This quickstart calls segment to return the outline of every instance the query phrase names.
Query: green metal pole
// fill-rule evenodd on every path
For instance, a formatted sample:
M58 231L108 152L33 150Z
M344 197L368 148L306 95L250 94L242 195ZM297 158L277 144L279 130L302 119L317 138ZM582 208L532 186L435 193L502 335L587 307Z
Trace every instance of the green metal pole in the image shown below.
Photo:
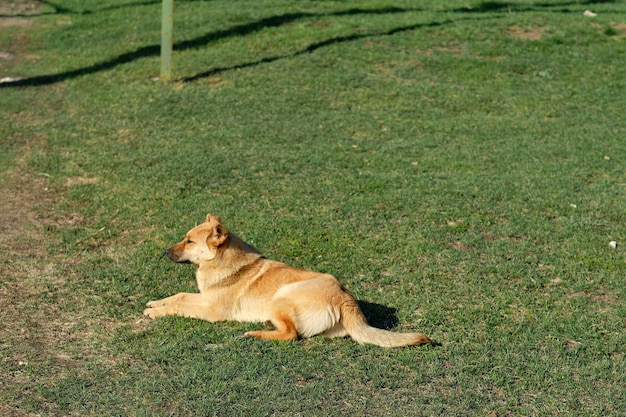
M172 60L173 38L173 0L162 0L162 15L161 48L161 64L160 77L163 82L169 82L172 77Z

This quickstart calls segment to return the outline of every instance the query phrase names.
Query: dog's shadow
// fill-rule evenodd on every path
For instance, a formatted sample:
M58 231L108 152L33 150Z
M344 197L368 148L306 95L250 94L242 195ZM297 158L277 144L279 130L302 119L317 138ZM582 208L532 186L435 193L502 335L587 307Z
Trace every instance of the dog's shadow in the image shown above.
M396 313L397 309L378 304L360 300L357 300L358 304L366 318L368 322L371 326L386 330L393 330L399 323ZM432 340L431 341L431 346L442 346L442 343Z
M368 322L371 326L387 330L391 330L397 326L399 322L396 313L397 309L378 304L360 300L358 300L358 304L367 319Z

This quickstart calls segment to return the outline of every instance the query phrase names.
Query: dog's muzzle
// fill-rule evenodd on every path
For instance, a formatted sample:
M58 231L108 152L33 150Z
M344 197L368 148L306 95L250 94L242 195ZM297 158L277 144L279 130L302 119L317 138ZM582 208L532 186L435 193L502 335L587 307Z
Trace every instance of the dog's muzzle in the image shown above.
M171 261L173 261L177 263L180 263L187 264L191 262L187 260L183 260L181 261L178 257L178 256L173 253L170 248L164 249L163 256L167 256Z

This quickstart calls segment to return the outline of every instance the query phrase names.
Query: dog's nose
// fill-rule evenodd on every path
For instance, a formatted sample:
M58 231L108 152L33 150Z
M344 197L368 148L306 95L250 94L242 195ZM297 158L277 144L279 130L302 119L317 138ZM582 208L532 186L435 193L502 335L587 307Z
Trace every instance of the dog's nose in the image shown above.
M168 248L163 251L163 256L169 256L170 252L170 249Z

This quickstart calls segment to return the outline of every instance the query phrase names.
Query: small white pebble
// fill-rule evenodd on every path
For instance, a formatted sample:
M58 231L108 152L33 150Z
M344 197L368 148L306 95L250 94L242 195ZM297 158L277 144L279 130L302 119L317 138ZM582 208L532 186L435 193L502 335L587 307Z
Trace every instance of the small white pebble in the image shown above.
M7 83L11 83L20 81L24 78L18 77L5 77L1 79L0 78L0 83L2 84Z
M585 10L583 14L585 15L583 16L590 17L596 17L597 15L597 13L595 13L589 10Z
M615 241L610 241L609 244L610 247L614 249L617 247L617 242Z

